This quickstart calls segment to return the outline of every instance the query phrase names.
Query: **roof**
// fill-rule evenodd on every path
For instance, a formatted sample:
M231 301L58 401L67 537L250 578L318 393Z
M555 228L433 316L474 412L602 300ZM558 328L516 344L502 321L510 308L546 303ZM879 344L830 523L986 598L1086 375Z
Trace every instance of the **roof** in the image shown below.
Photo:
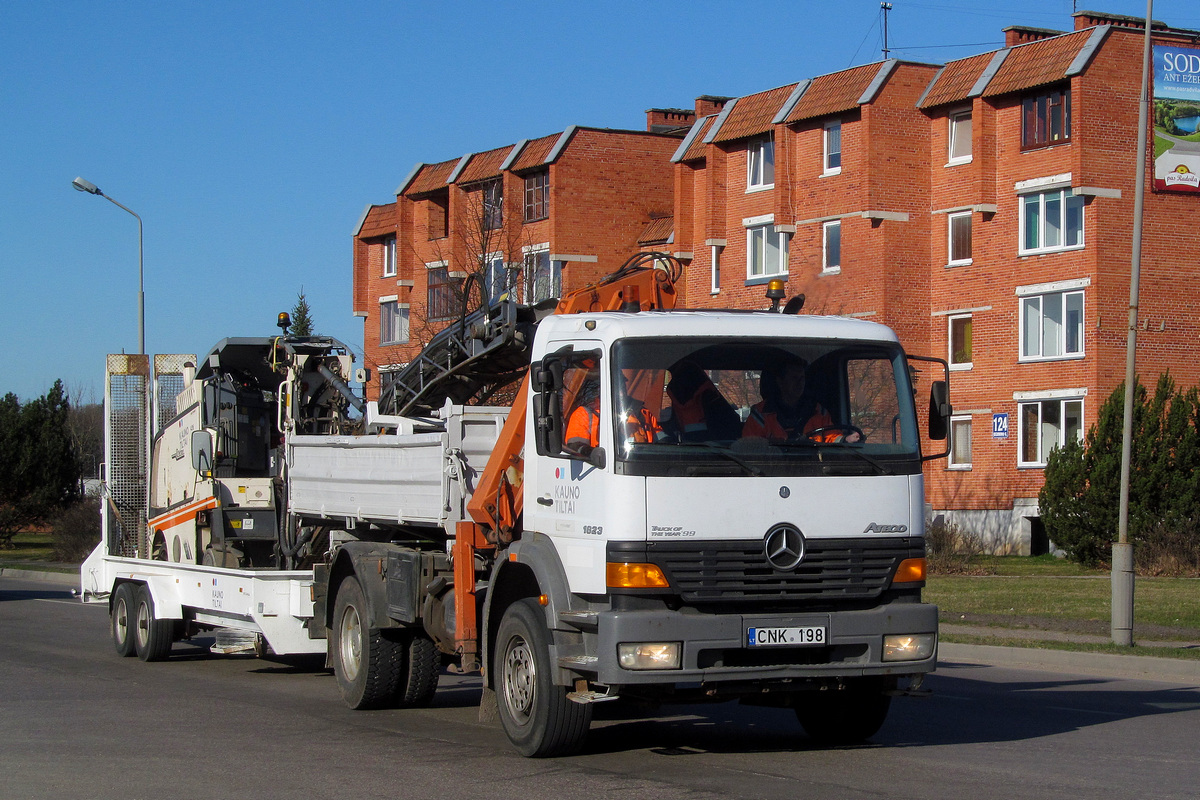
M962 102L973 96L972 91L980 77L995 56L995 51L976 55L948 63L932 80L924 96L918 101L917 108L929 108L950 103Z
M798 100L785 121L791 123L852 110L865 101L864 95L881 71L896 62L883 62L865 65L814 78L805 93Z
M696 121L671 159L673 163L705 157L705 140L708 132L717 117L713 114L701 118Z
M725 142L766 133L773 129L772 121L779 109L798 84L793 84L738 98L738 99L713 140L717 142Z
M510 167L511 171L518 171L534 168L546 164L549 154L561 135L560 132L528 141L522 149L519 155Z
M501 170L501 166L512 149L513 145L509 145L497 148L472 155L466 166L457 177L456 183L465 184L477 182L491 178L499 177Z
M1058 82L1071 77L1071 69L1078 57L1097 31L1107 32L1107 28L1088 29L1027 43L1011 48L1002 65L983 91L982 96L990 97Z
M638 237L638 245L668 244L673 234L673 216L667 216L651 220Z
M455 159L435 164L422 166L406 187L402 190L405 195L416 195L430 192L445 188L449 177L460 159Z
M368 206L364 213L355 235L359 238L372 238L396 234L396 203L385 204Z

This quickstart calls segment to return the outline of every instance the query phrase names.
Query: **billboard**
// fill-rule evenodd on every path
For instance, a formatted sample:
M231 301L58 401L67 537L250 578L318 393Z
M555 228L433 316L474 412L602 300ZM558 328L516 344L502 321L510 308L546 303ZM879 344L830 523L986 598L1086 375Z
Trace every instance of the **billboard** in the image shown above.
M1153 120L1154 175L1153 186L1156 191L1200 193L1200 48L1157 45L1153 47L1154 81Z

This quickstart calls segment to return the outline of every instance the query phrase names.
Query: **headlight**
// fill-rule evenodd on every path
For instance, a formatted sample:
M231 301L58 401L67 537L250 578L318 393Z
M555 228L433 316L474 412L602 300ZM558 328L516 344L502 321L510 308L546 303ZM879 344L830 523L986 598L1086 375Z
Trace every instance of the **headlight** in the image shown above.
M912 635L890 635L884 637L884 642L882 660L886 662L924 660L932 656L936 642L936 634L916 634Z
M680 668L680 643L676 642L668 643L627 643L618 645L618 657L620 666L625 669L634 670L674 669Z

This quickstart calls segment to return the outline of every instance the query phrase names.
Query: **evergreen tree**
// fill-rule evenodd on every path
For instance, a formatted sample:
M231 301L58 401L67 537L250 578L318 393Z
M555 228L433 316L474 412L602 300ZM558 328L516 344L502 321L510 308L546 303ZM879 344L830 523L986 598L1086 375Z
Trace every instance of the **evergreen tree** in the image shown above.
M291 315L292 324L287 331L287 335L295 337L308 337L314 335L314 327L309 305L302 286L296 303L292 310Z

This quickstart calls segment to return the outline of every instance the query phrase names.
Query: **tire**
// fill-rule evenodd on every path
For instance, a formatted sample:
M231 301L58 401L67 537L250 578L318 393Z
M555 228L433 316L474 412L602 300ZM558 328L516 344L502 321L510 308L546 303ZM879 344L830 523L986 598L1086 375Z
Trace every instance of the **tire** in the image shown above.
M822 745L847 745L861 743L877 733L886 719L892 698L885 693L883 684L879 681L863 680L850 685L839 691L834 690L804 693L797 696L796 716L807 734L815 742Z
M404 644L395 639L384 636L381 630L369 627L370 615L361 586L355 577L347 577L340 585L336 596L330 645L339 690L345 703L352 709L359 710L382 708L393 705L400 690L404 669Z
M553 678L555 665L550 662L548 632L541 609L533 599L524 599L513 604L506 610L499 627L494 654L493 672L500 719L506 734L518 752L527 757L543 757L569 755L579 750L586 739L592 713L590 705L576 703L568 699L566 687L555 685Z
M128 583L121 583L114 589L111 607L110 626L113 641L117 654L122 657L133 657L136 652L134 638L135 603L133 586Z
M156 616L152 597L147 586L141 584L135 592L133 638L137 657L145 662L161 661L169 656L173 640L174 620L160 619Z
M403 676L395 701L396 705L400 707L422 708L430 705L437 690L441 667L441 656L434 642L422 633L414 632L403 636L405 651Z

